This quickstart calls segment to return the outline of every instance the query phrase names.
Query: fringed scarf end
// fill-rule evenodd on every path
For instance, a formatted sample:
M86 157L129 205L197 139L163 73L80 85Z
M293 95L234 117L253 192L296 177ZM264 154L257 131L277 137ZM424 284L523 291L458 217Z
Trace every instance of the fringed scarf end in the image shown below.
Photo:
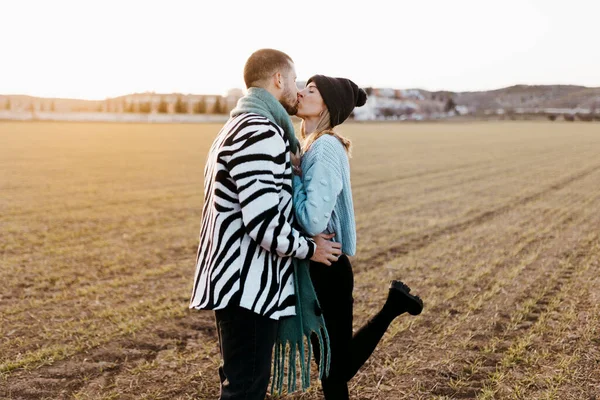
M285 343L277 342L275 346L273 365L273 377L271 387L271 396L279 395L283 394L286 371L286 359L287 361L287 392L290 393L297 390L297 382L298 374L297 367L299 358L300 368L301 389L304 393L311 385L310 377L311 369L312 349L310 335L305 335L308 356L305 353L305 345L304 340L297 342L286 341ZM320 348L319 373L319 378L322 379L329 374L330 364L330 350L329 337L326 329L321 329L317 332L311 332L317 336Z

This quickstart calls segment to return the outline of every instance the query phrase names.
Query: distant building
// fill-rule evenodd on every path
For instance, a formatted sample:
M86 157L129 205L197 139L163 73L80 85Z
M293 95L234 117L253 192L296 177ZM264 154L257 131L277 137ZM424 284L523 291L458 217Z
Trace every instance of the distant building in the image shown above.
M437 115L443 112L443 108L444 104L440 101L428 99L420 90L416 89L371 88L370 88L367 88L367 92L370 93L364 106L355 108L353 115L356 120L398 119L423 119L423 115Z

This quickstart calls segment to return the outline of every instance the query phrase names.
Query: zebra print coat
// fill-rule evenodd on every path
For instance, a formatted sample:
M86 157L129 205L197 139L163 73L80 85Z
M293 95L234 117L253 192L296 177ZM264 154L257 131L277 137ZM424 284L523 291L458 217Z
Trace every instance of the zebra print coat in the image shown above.
M295 296L294 291L292 257L303 259L312 257L316 247L314 242L296 229L292 204L292 172L289 151L289 143L285 136L283 129L266 118L256 114L247 113L230 119L222 129L211 146L204 171L204 204L200 234L200 240L196 260L196 270L190 307L195 309L214 310L225 308L230 302L239 302L239 306L273 319L295 314Z

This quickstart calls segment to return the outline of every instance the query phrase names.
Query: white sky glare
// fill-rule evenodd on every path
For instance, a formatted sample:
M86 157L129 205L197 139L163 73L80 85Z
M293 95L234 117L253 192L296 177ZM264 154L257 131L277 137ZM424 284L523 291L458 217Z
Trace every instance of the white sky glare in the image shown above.
M600 43L597 28L600 0L507 0L500 2L468 0L368 1L352 3L345 1L176 1L93 0L63 1L0 0L0 94L24 94L47 97L65 97L99 99L143 91L222 94L231 88L243 88L242 70L245 60L255 50L266 47L282 50L294 59L299 81L317 73L350 78L362 86L462 91L493 89L518 84L572 84L600 87Z

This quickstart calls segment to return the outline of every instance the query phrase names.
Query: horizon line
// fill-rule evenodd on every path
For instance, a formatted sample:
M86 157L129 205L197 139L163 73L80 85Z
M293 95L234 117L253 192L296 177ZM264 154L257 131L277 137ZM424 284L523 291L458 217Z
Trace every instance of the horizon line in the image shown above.
M390 86L377 86L371 85L361 86L362 88L404 90L420 90L433 93L441 92L460 93L466 93L489 92L520 86L529 87L567 86L580 87L586 89L600 89L600 86L590 86L566 83L544 84L536 84L516 83L516 84L488 89L468 90L457 91L445 89L425 89L421 87L409 87L401 88ZM127 96L142 94L171 95L180 95L187 96L191 95L212 96L220 95L215 93L169 92L143 91L145 92L132 92L115 96L108 96L101 98L67 97L55 96L55 97L32 95L34 94L14 93L0 93L0 96L8 97L9 96L17 96L30 97L40 99L70 100L89 101L105 101ZM237 90L246 91L246 88L232 87L226 91ZM220 94L221 97L227 97L221 94Z

